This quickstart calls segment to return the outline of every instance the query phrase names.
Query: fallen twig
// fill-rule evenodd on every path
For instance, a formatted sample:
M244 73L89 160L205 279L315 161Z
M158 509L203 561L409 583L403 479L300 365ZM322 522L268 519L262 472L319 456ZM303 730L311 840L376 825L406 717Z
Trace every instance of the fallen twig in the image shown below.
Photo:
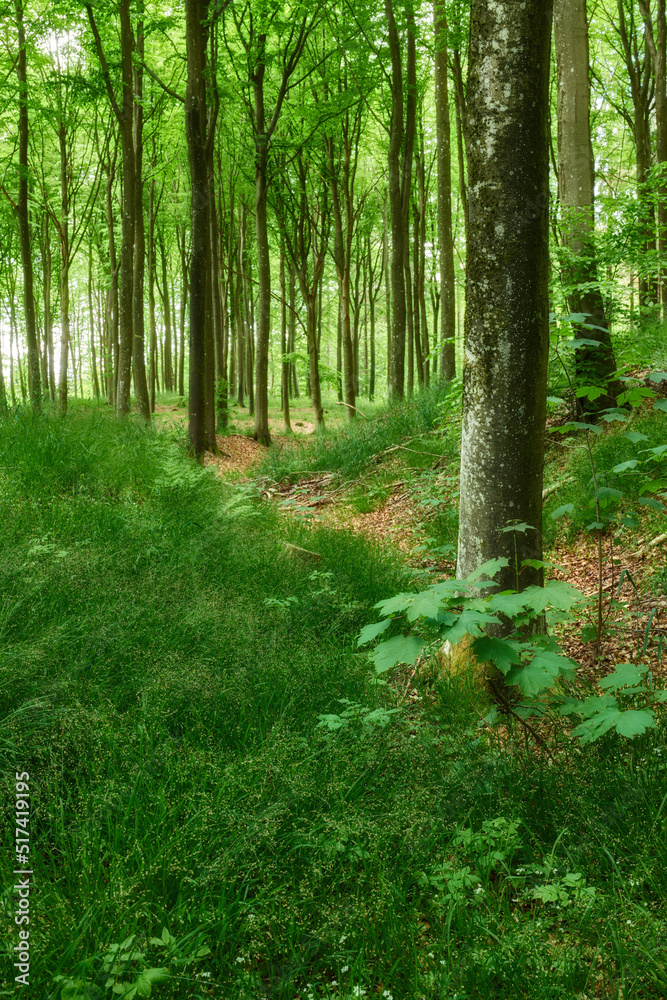
M343 401L336 401L334 405L343 405L353 410L359 414L366 419L371 419L365 414L356 407L350 404Z

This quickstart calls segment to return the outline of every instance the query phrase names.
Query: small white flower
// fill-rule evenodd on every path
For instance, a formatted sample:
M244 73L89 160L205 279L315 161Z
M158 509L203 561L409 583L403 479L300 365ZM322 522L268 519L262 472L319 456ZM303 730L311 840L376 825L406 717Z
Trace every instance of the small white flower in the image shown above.
M393 996L389 990L384 990L382 996L387 998L387 1000L393 1000Z
M237 962L235 963L243 964L245 960L244 960L243 956L237 956L235 961Z
M341 968L341 972L345 973L345 972L349 971L349 967L350 966L346 965Z
M366 991L360 986L358 985L353 988L353 997L361 997L366 995Z
M337 987L338 984L336 980L332 980L331 983L331 984L333 987Z
M428 957L433 958L434 958L434 953L430 952L428 953Z
M627 925L634 926L633 922L629 919L626 922Z
M342 935L339 941L339 944L342 945L347 940L348 936L349 935Z

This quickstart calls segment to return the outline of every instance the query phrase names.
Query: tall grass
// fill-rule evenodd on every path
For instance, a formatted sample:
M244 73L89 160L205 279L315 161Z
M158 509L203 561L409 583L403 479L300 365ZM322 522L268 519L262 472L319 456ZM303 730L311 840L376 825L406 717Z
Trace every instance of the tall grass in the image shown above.
M307 443L270 450L259 472L276 480L303 472L329 471L338 472L343 479L351 480L358 477L368 470L385 449L401 441L432 431L442 418L446 393L441 386L437 385L391 405L370 420L360 416L333 435L326 433L314 435Z
M0 422L0 605L4 848L12 862L14 770L31 774L33 869L31 991L43 998L110 998L114 953L120 981L133 983L142 967L169 968L170 978L152 989L158 997L292 1000L311 997L476 998L662 997L667 987L664 964L667 852L664 730L623 746L610 737L583 753L574 751L554 767L512 738L501 753L487 743L459 688L444 684L432 709L401 707L393 688L375 684L354 639L376 601L411 585L399 566L365 542L338 532L293 528L285 537L322 555L316 569L281 555L285 528L248 488L229 488L173 451L173 445L149 430L84 414L63 420L17 414ZM12 990L13 880L10 863L3 865L4 951L0 990ZM125 953L108 950L135 935Z

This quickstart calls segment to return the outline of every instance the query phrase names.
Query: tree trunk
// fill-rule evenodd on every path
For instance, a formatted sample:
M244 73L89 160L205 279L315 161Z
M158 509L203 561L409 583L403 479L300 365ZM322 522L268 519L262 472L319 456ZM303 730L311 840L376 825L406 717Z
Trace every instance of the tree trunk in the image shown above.
M18 133L19 158L18 162L19 174L18 196L16 206L18 220L23 276L23 295L26 339L28 350L28 391L32 405L38 409L41 404L41 386L39 349L37 337L34 300L32 254L28 198L28 178L29 174L28 155L29 133L27 64L25 31L23 13L23 0L15 0L15 7L18 30L18 51L16 66L19 94Z
M496 0L472 0L468 118L470 239L468 254L459 541L457 576L464 579L486 560L505 556L510 564L494 576L500 590L515 588L515 538L519 561L542 558L542 488L546 408L546 381L549 338L548 267L549 253L548 104L552 8L549 0ZM520 585L542 584L543 570L524 568ZM516 534L502 530L519 521L532 526Z
M122 237L120 256L119 305L118 312L119 336L119 353L116 386L116 411L119 417L129 413L131 372L133 348L133 266L135 231L135 156L133 130L133 87L132 68L134 41L131 21L129 0L119 0L121 54L122 100L120 104L116 101L107 62L91 4L86 3L86 9L93 34L109 101L118 122L120 131L123 167Z
M149 189L147 262L148 268L149 302L149 368L148 383L150 412L155 413L157 349L157 334L155 304L155 215L156 211L155 202L155 179L152 177Z
M49 218L49 214L45 211L44 219L44 332L48 357L49 393L53 404L56 400L55 370L54 363L53 324L53 316L51 300L52 276L52 261Z
M292 433L289 405L290 389L289 383L290 373L289 363L283 359L287 353L287 314L285 260L285 247L281 243L280 262L281 314L281 397L284 425L287 432Z
M435 80L436 140L438 177L437 188L439 258L440 270L440 317L441 323L440 332L441 348L440 377L442 381L450 381L455 375L455 351L456 317L454 255L452 227L451 182L451 143L448 76L447 26L445 0L434 0L435 54L434 74Z
M89 325L90 343L90 357L93 394L99 400L100 392L100 387L97 368L95 336L95 329L93 299L93 273L92 262L93 264L92 242L89 246L88 274Z
M391 62L391 114L388 155L388 175L392 238L391 273L392 315L392 371L391 394L397 398L403 397L405 386L405 356L407 321L405 270L412 159L416 120L416 51L414 13L410 7L407 12L407 38L406 95L404 100L403 72L399 36L395 20L392 0L385 0L385 11Z
M571 313L584 313L597 330L581 330L581 337L599 341L599 348L586 347L576 352L576 373L579 384L608 385L608 392L592 401L583 398L581 402L585 411L593 413L615 405L615 398L622 390L622 386L613 380L616 365L598 281L594 242L593 178L594 174L590 132L590 103L587 12L585 0L554 0L555 36L558 79L558 133L559 189L563 226L563 243L569 251L568 300Z
M134 243L132 297L132 355L135 396L138 408L145 420L150 421L151 411L146 374L145 358L144 286L146 249L143 204L143 62L144 46L143 23L143 0L140 0L135 49L137 58L133 61L134 100L133 107L134 179Z
M191 450L198 461L202 462L205 448L204 377L205 351L206 284L209 242L208 195L205 147L206 110L205 101L206 20L208 0L185 0L187 62L188 72L185 107L185 125L189 156L192 197L192 244L189 285L189 437Z

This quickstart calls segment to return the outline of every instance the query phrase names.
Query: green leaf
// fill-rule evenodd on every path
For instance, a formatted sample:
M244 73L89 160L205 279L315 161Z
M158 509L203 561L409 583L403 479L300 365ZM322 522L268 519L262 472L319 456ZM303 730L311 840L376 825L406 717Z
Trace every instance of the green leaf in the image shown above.
M644 673L646 672L647 667L638 667L630 663L618 664L614 672L599 680L599 685L603 690L616 691L620 688L626 686L632 686L640 682Z
M502 533L514 532L523 533L529 530L536 530L534 527L524 522L517 524L511 525L504 528L500 529Z
M651 709L643 709L641 710L630 710L620 713L620 717L616 723L616 729L619 734L627 738L633 738L638 735L642 735L648 728L656 728L656 724Z
M632 431L621 435L635 444L640 442L649 440L648 436L638 432Z
M641 496L638 499L638 503L643 506L647 506L651 508L656 510L663 511L666 507L659 501L651 497Z
M626 527L631 528L635 528L639 526L641 522L637 518L632 515L627 515L621 518L621 523Z
M621 463L613 468L611 472L618 473L622 473L626 471L631 469L635 469L639 464L637 460L630 460L625 462Z
M568 658L549 651L544 650L537 652L528 664L522 667L513 667L506 675L506 683L511 686L516 684L525 696L533 696L551 687L559 676L563 676L569 679L573 679L576 672L576 665Z
M577 350L582 347L595 347L600 346L600 342L601 341L583 338L576 339L568 340L562 342L560 346ZM575 322L581 322L580 320Z
M551 431L562 433L566 433L570 431L590 431L598 435L602 433L601 428L594 424L590 424L577 421L571 421L558 427L551 428Z
M667 411L667 399L655 399L653 405L653 410Z
M515 644L503 639L490 637L485 635L475 639L473 643L473 653L479 662L492 662L503 674L507 674L512 666L520 663L520 657Z
M167 981L169 978L169 970L165 968L151 968L143 971L136 982L137 994L142 997L148 997L151 993L153 984Z
M452 628L443 631L443 637L454 646L458 644L466 635L479 636L483 630L483 626L490 624L500 624L497 616L476 610L472 609L464 609L458 617L456 624Z
M592 401L606 394L606 390L597 386L586 386L576 390L575 395L579 398L587 398Z
M557 519L565 514L571 513L575 509L575 505L572 503L568 503L557 508L551 515L551 519Z
M547 402L554 404L562 404L565 402L563 398L552 396L548 396L547 398Z
M593 742L599 738L615 726L622 713L616 708L609 708L597 713L572 730L572 735L580 738L583 743Z
M406 611L415 595L414 593L396 595L391 598L378 602L374 607L380 610L381 615L384 617L395 614L402 611Z
M649 380L655 383L659 383L667 380L667 372L653 372L648 375Z
M627 422L629 419L629 415L626 410L619 407L613 407L600 412L598 416L606 422Z
M544 885L542 886L537 886L533 891L532 898L540 900L543 902L559 902L561 891L557 885Z
M407 609L406 614L408 621L413 622L421 618L437 620L439 614L442 610L443 600L443 589L436 585L425 590L416 595Z
M506 558L498 558L500 559L490 560L484 563L466 578L466 583L471 583L478 580L482 577L486 577L492 579L497 574L500 569L508 566L510 561Z
M623 498L622 492L616 489L609 487L600 487L595 491L594 498L599 501L620 500Z
M547 580L543 587L531 586L525 589L521 594L527 598L527 606L531 607L538 614L543 612L548 605L558 610L569 610L577 601L585 600L585 596L573 586L565 581L553 580Z
M357 648L371 641L384 632L391 624L391 619L388 618L378 623L372 623L364 627L360 632L357 641Z
M376 673L380 674L390 669L400 663L412 664L428 644L421 639L413 636L395 636L379 645L371 655L375 668Z
M485 606L494 613L498 612L507 616L513 618L525 611L526 607L530 605L531 595L525 590L522 592L510 591L506 591L496 594L485 600Z
M603 522L598 520L592 522L585 526L585 530L590 531L596 530L601 531L605 529L607 525Z

